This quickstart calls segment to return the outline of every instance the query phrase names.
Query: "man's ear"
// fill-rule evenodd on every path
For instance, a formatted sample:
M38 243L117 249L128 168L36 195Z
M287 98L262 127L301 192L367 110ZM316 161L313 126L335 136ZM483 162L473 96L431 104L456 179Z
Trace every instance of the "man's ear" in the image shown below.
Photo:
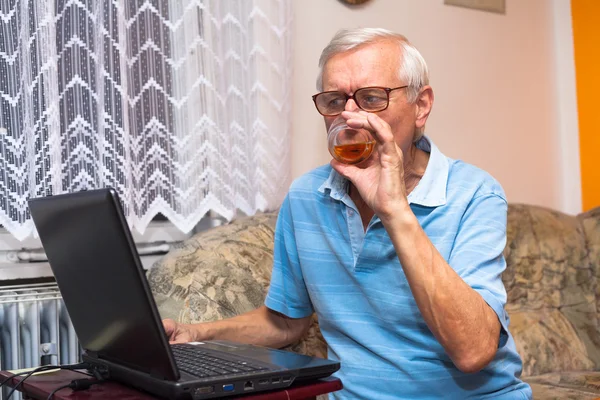
M415 103L417 105L416 110L416 119L415 124L417 129L423 128L425 125L429 115L432 109L434 98L433 90L429 85L422 87Z

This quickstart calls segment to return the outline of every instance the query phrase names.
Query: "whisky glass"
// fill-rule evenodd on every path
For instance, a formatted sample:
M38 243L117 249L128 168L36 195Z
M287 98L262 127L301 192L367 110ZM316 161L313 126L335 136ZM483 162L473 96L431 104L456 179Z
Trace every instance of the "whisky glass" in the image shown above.
M349 127L344 119L336 119L331 125L328 131L328 145L329 151L333 158L342 163L349 164L357 164L369 158L374 149L375 141L369 131L365 129L357 129Z

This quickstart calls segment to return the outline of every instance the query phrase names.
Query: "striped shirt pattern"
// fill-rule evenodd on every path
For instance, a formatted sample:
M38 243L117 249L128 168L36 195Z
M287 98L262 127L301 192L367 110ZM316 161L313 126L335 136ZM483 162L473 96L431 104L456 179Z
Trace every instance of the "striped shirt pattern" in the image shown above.
M522 364L513 339L508 330L509 319L504 309L507 295L500 276L506 265L502 254L506 241L507 202L501 186L487 173L471 165L445 157L426 136L416 145L431 155L424 176L408 198L412 210L434 246L459 276L481 295L498 316L503 328L496 357L486 368L475 374L465 374L458 370L428 328L417 306L392 243L379 218L374 216L365 232L358 210L348 194L348 182L328 165L315 169L294 181L280 210L275 234L274 264L270 288L264 304L271 309L293 318L302 318L317 312L322 333L328 344L328 357L341 362L341 369L336 374L344 383L344 390L330 394L330 399L411 399L470 398L531 399L531 388L519 379Z

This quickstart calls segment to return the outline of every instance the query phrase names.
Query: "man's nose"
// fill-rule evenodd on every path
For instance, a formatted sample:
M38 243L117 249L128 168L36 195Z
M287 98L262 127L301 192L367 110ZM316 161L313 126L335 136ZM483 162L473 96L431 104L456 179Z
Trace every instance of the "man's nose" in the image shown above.
M349 98L346 103L345 106L345 111L357 111L360 109L357 104L353 98Z

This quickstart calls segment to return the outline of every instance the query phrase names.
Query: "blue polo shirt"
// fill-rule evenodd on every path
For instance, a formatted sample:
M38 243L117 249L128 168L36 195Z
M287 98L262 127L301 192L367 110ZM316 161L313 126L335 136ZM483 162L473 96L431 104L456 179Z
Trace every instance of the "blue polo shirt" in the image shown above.
M416 303L392 243L379 218L374 216L365 232L357 208L348 194L348 182L328 165L315 169L294 181L281 207L277 223L272 278L265 304L271 309L293 318L302 318L317 312L321 331L328 345L328 357L341 362L341 368L336 375L344 383L344 390L331 394L332 399L462 399L469 398L528 399L532 396L530 387L519 379L522 364L508 329L509 320L504 308L507 295L500 276L506 265L502 254L506 241L507 203L501 186L487 173L471 165L445 157L427 137L422 137L417 146L431 155L424 176L408 197L412 211L433 244L448 263L495 311L503 328L496 357L486 368L475 374L465 374L457 369L427 326Z

